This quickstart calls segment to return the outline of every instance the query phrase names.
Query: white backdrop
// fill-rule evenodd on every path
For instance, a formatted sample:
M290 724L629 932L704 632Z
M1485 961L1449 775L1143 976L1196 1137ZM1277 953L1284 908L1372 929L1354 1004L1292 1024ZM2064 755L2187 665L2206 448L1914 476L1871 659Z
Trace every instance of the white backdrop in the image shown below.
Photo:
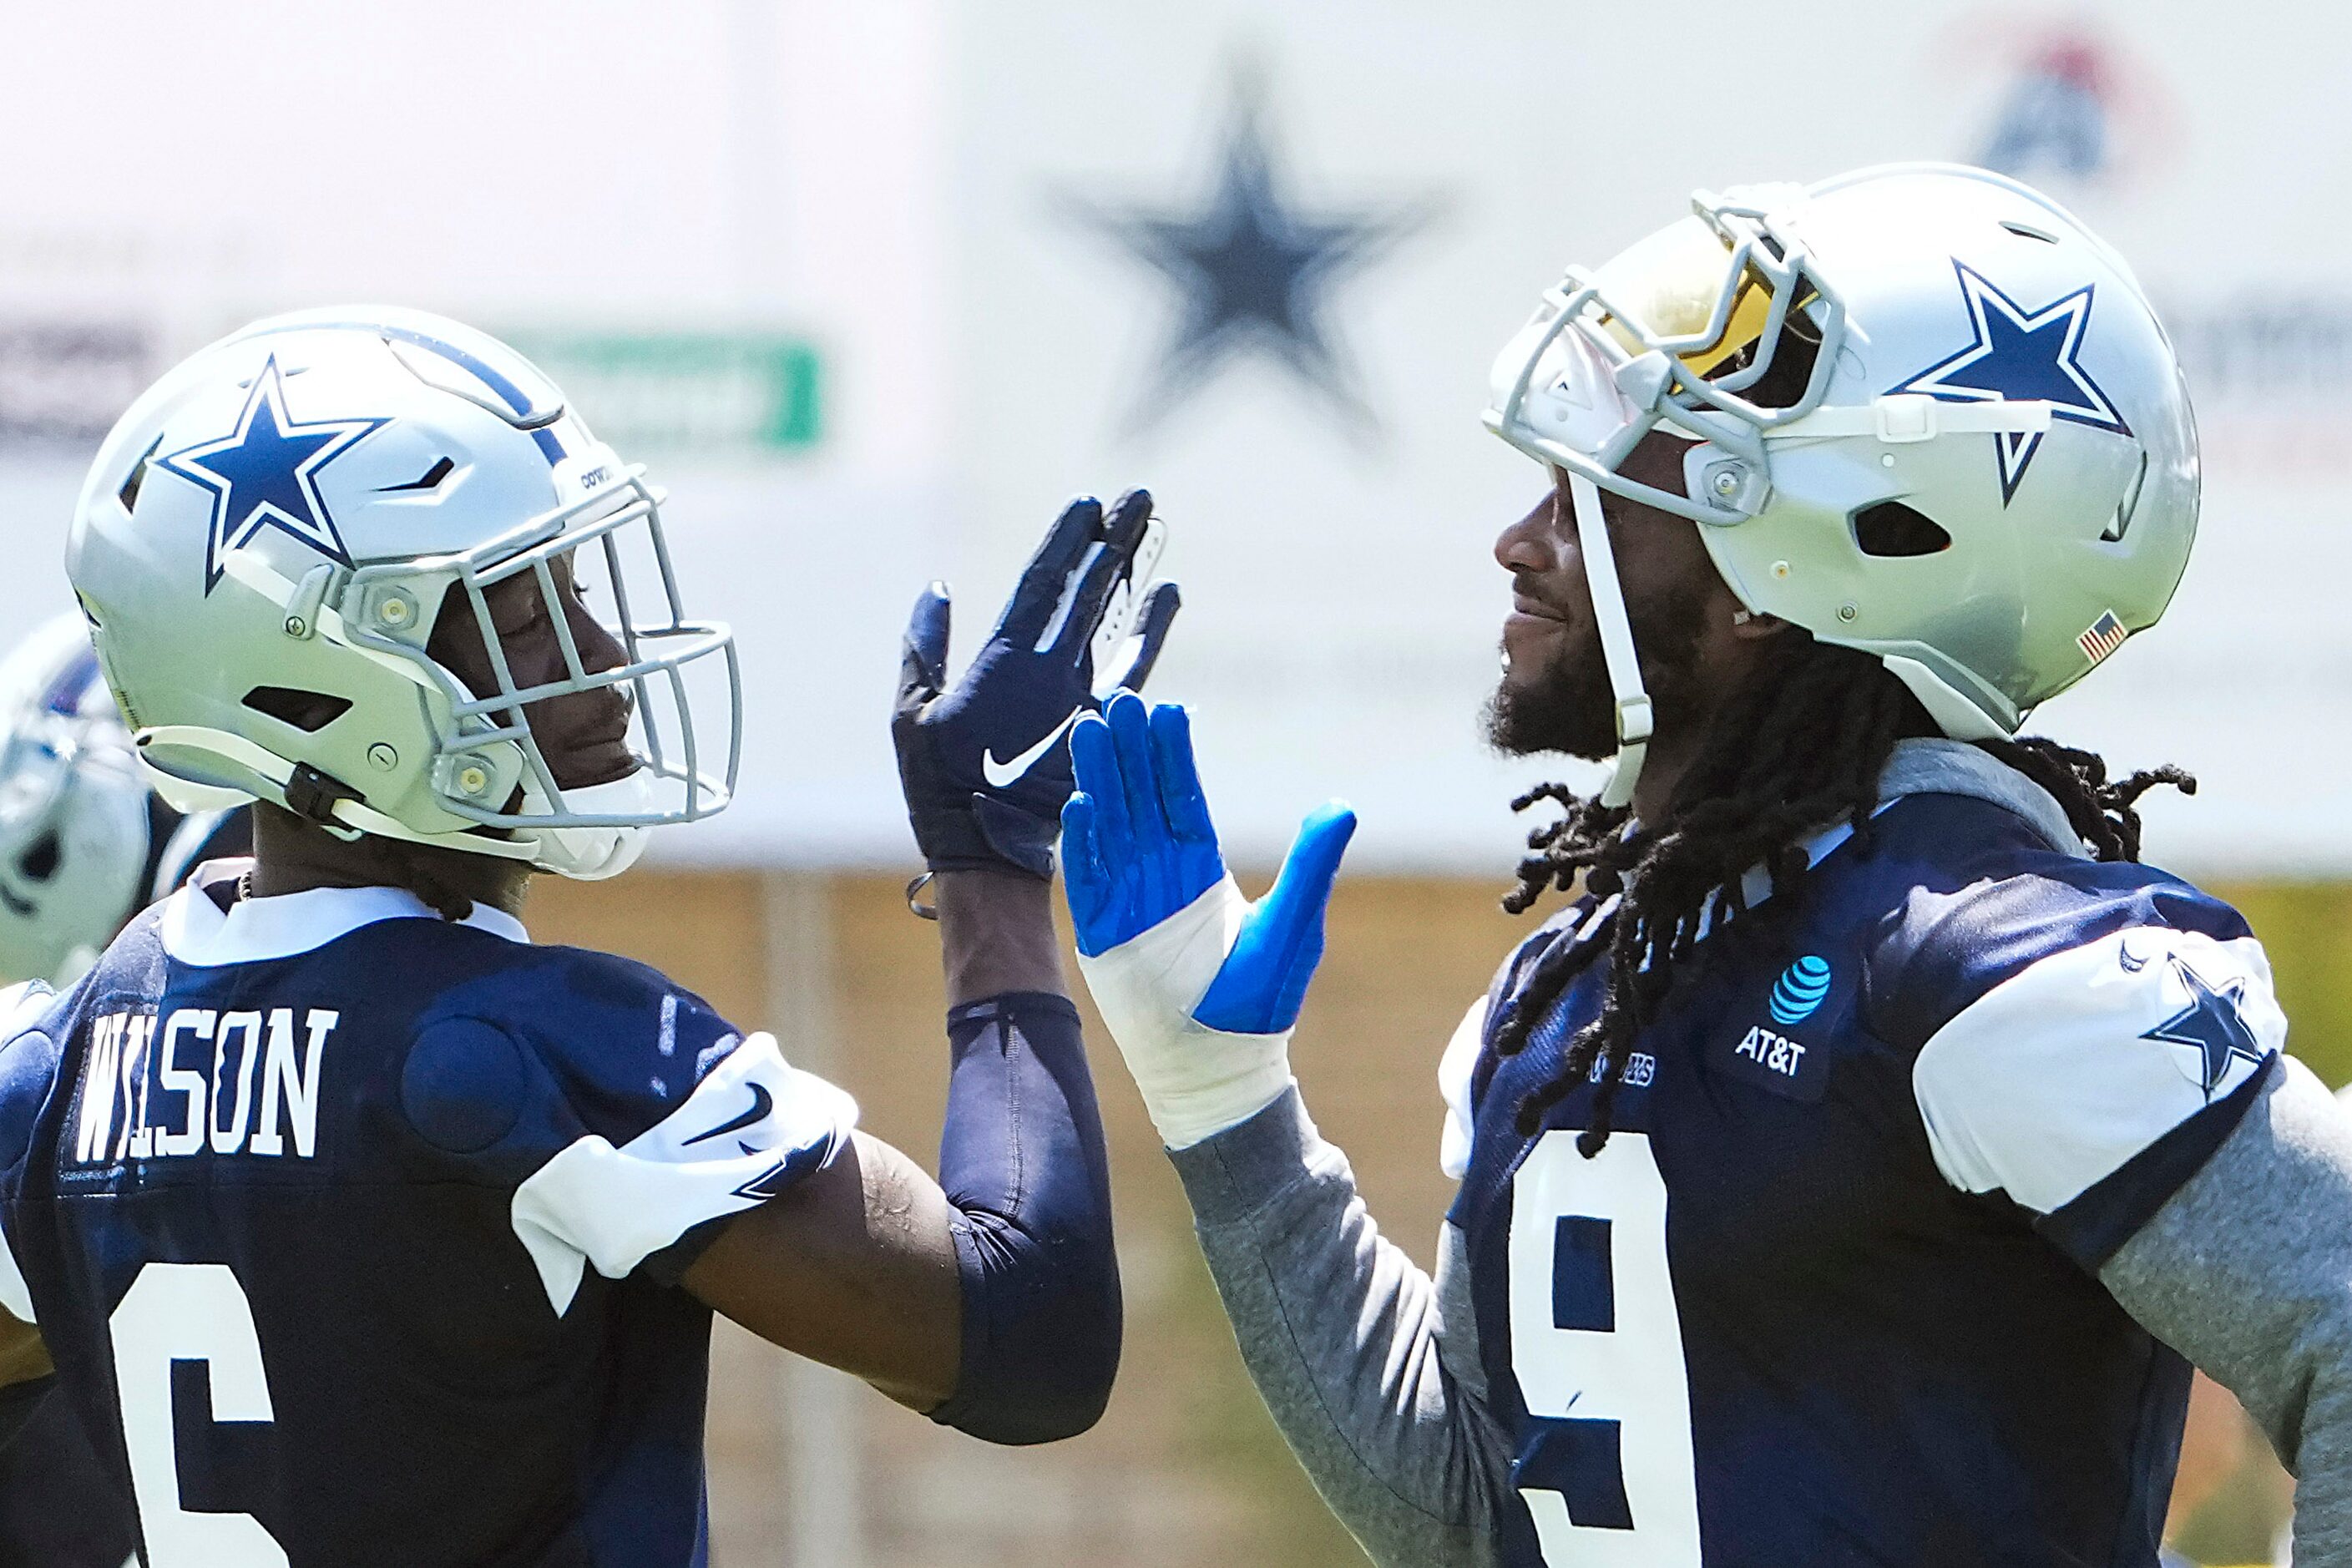
M1359 857L1386 864L1496 868L1514 847L1501 802L1544 767L1484 758L1472 731L1507 591L1490 541L1540 489L1537 471L1478 427L1489 358L1567 260L1597 261L1674 216L1694 185L1819 176L1882 160L1981 157L2002 127L2042 131L2049 152L2021 171L2073 204L2135 260L2189 353L2210 453L2205 529L2170 617L2042 714L2036 727L2133 764L2178 759L2204 780L2196 803L2151 805L2153 853L2187 867L2287 872L2352 868L2352 635L2334 607L2352 559L2334 483L2352 426L2303 356L2351 349L2341 204L2304 195L2337 188L2352 152L2352 113L2338 95L2281 89L2282 47L2299 83L2352 80L2352 21L2338 8L2274 5L2275 38L2214 48L2210 7L2174 4L2084 5L2055 28L2049 9L1817 0L1770 27L1741 3L1425 5L1317 0L1121 7L1118 24L1075 0L957 10L958 323L982 384L1021 392L979 402L960 424L981 536L1007 556L1062 475L1150 480L1179 532L1169 563L1191 592L1163 682L1196 702L1213 799L1255 858L1276 855L1298 811L1331 792L1363 810ZM1310 213L1440 199L1444 215L1330 294L1380 425L1352 431L1267 359L1238 363L1139 433L1118 416L1167 333L1175 290L1043 199L1052 191L1175 210L1205 206L1227 103L1254 79L1263 82L1270 136ZM2051 78L2078 85L2084 115L2016 112L2020 92Z
M1485 757L1474 729L1508 589L1490 542L1539 491L1540 475L1477 426L1488 359L1565 261L1594 261L1675 215L1693 185L1817 175L1889 158L1981 156L2004 128L2042 133L2027 167L2135 258L2188 355L2209 452L2205 531L2173 614L2036 725L2128 763L2177 759L2206 781L2196 803L2155 807L2154 853L2194 870L2352 871L2352 636L2333 606L2352 554L2332 504L2350 429L2331 380L2352 345L2352 286L2340 279L2352 108L2294 85L2352 80L2352 16L2319 4L2275 5L2279 35L2213 47L2210 8L2176 0L2081 6L2055 33L2038 9L1818 0L1774 26L1732 3L1432 5L1399 0L592 0L554 10L411 0L396 7L125 4L0 10L13 68L0 132L21 153L0 168L0 633L60 604L57 552L88 432L152 364L254 313L337 299L394 298L510 331L793 334L822 361L822 434L794 451L656 451L689 587L740 626L751 701L744 796L730 815L664 844L671 858L891 866L909 859L883 725L904 606L931 574L959 583L965 649L1065 494L1148 482L1160 496L1188 606L1156 687L1195 703L1212 794L1240 858L1270 861L1302 810L1336 793L1363 811L1358 863L1494 872L1513 857L1506 796L1548 768ZM1138 248L1145 219L1204 235L1247 108L1278 212L1297 222L1391 226L1294 301L1333 353L1318 385L1262 343L1166 380L1189 275Z

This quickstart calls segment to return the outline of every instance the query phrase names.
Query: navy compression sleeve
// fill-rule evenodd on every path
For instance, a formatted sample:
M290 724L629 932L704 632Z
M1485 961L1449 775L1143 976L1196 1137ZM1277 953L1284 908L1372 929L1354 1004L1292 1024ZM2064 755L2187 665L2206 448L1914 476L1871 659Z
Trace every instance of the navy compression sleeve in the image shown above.
M1022 1444L1055 1440L1087 1430L1103 1412L1117 1368L1121 1340L1121 1304L1113 1241L1105 1142L1075 1007L1065 996L1013 992L953 1008L947 1018L953 1061L940 1163L940 1184L956 1215L952 1224L962 1288L961 1366L957 1392L931 1418L993 1443Z

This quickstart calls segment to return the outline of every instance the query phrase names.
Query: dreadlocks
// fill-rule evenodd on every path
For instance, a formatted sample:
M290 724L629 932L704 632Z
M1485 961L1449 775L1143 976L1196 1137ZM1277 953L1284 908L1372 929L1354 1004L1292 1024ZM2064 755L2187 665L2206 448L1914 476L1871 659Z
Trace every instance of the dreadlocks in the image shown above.
M1626 808L1609 808L1556 784L1541 784L1512 803L1517 811L1549 799L1569 814L1531 832L1517 885L1501 901L1508 913L1525 913L1547 889L1570 890L1579 877L1596 898L1618 900L1599 937L1565 933L1543 951L1501 1008L1492 1039L1498 1056L1516 1055L1575 977L1605 950L1611 964L1599 1014L1572 1040L1557 1074L1522 1100L1516 1112L1521 1136L1532 1135L1551 1106L1589 1079L1601 1079L1591 1122L1577 1145L1589 1159L1607 1142L1619 1074L1636 1033L1656 1017L1708 919L1724 922L1745 915L1744 874L1762 865L1776 892L1789 888L1809 867L1801 838L1843 821L1864 835L1876 805L1879 778L1897 740L1937 732L1911 693L1871 655L1816 641L1797 627L1774 639L1713 721L1704 747L1656 824L1632 824ZM2103 758L2041 738L1979 742L2053 795L2100 860L2137 859L2141 835L2136 800L2159 783L2194 793L2194 780L2177 767L2158 768L2110 784Z

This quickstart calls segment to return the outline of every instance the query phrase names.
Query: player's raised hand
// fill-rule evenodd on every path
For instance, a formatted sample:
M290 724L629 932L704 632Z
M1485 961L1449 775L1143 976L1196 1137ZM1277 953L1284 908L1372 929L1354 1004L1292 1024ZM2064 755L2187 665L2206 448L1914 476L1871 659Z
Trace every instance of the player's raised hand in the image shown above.
M1230 952L1192 1016L1203 1027L1254 1035L1287 1031L1294 1026L1324 949L1326 914L1341 859L1357 825L1353 811L1336 800L1318 807L1304 820L1271 890L1250 907Z
M1092 956L1120 945L1184 909L1225 879L1225 868L1192 754L1188 712L1169 703L1150 710L1129 691L1112 696L1100 716L1089 716L1074 726L1070 749L1078 788L1064 809L1066 884L1080 952Z
M1288 1086L1287 1039L1323 948L1325 916L1340 859L1356 824L1352 810L1334 801L1308 816L1271 892L1254 905L1244 899L1225 868L1194 762L1186 712L1169 704L1151 709L1124 691L1111 698L1101 716L1080 720L1071 739L1076 789L1064 810L1066 882L1086 977L1167 1145L1183 1148L1254 1115Z
M910 820L928 865L934 871L1007 865L1040 878L1051 876L1057 816L1073 786L1065 732L1077 716L1094 711L1113 678L1132 689L1150 676L1181 600L1175 583L1149 587L1148 563L1138 560L1154 537L1150 495L1140 489L1123 497L1108 512L1089 497L1066 507L1031 560L990 637L952 690L945 687L950 611L947 585L934 583L918 600L908 628L892 729Z

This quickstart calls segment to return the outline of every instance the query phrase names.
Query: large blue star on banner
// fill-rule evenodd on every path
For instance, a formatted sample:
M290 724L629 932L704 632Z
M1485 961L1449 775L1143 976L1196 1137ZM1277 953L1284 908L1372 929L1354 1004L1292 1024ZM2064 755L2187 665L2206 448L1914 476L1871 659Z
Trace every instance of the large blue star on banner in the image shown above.
M206 550L205 591L208 595L222 575L226 553L247 543L265 526L275 526L341 564L351 565L351 558L316 482L320 469L388 420L365 418L296 423L287 412L281 376L273 354L255 378L235 427L227 436L163 456L162 465L214 492Z
M1180 295L1179 317L1154 378L1130 410L1129 425L1149 425L1237 355L1252 352L1266 354L1323 396L1361 430L1374 424L1345 347L1327 321L1328 295L1338 281L1373 264L1434 216L1438 203L1426 199L1381 211L1309 213L1292 203L1265 129L1260 92L1248 76L1236 89L1213 191L1204 207L1184 214L1079 204L1079 216L1164 277Z
M2187 989L2189 1005L2139 1037L2189 1047L2200 1052L2201 1077L2197 1077L2208 1102L2238 1058L2258 1065L2264 1058L2252 1031L2238 1011L2247 984L2242 977L2233 978L2216 990L2184 960L2175 954L2171 963Z
M1957 258L1954 263L1973 329L1974 342L1889 390L1893 394L1923 394L1950 402L2043 401L2053 405L2053 416L2126 436L2132 432L2112 402L2079 363L2078 355L2093 306L2095 285L2089 284L2031 312ZM1996 433L2004 506L2013 496L2042 443L2042 433Z

